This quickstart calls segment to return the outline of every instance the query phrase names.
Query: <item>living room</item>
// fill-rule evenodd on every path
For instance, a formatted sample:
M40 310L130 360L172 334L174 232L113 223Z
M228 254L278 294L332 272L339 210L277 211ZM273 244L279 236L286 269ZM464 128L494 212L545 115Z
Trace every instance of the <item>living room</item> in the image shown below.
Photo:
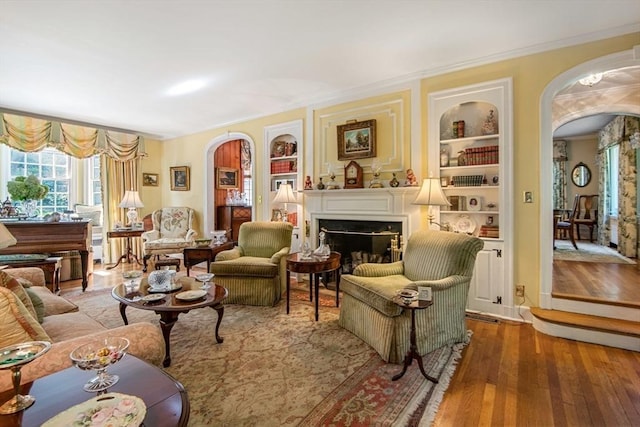
M512 124L511 153L511 173L507 179L510 221L502 230L509 230L510 245L505 252L505 279L500 292L502 303L497 309L499 317L514 320L523 316L526 321L533 322L529 307L552 308L550 251L552 229L551 220L540 213L550 211L550 185L546 189L542 171L550 169L551 157L544 159L545 143L552 139L551 100L547 95L550 85L561 86L593 71L607 71L607 67L600 62L596 68L587 69L591 62L625 52L633 58L626 63L638 65L639 32L635 22L624 31L615 33L602 32L597 36L585 34L583 39L559 40L543 48L492 55L455 67L414 74L354 91L345 91L330 99L296 106L278 112L206 127L195 127L178 135L156 136L141 120L139 127L115 125L101 119L87 120L83 114L65 116L3 103L0 107L6 113L30 113L37 117L52 117L101 126L127 129L144 134L144 157L136 161L135 187L145 206L138 209L140 217L166 206L189 206L195 209L195 228L199 236L209 236L215 229L216 204L212 190L217 188L214 157L217 148L228 141L244 139L251 147L253 196L252 219L269 221L275 206L272 201L275 196L269 171L270 148L268 142L268 129L291 123L300 123L299 178L296 183L298 199L312 198L321 177L327 184L333 171L340 186L344 186L344 161L339 159L338 127L356 121L376 120L377 157L382 165L381 180L386 188L394 175L403 184L407 169L414 169L420 181L439 169L432 149L429 95L506 79L512 81L510 113ZM111 206L108 225L104 231L104 264L113 263L123 254L124 245L106 239L106 233L117 221L126 222L126 210L115 207L121 201L121 195L104 204ZM301 244L307 231L313 245L317 245L317 232L313 223L305 230L304 219L311 220L306 201L294 207L300 219L298 233ZM187 191L172 190L172 168L189 167L190 183ZM418 209L418 220L412 222L411 231L426 227L429 212L427 207ZM371 182L373 158L357 160L363 168L365 188ZM351 197L362 190L366 200L369 189L360 190L334 189L336 197ZM157 177L157 185L143 185L142 173ZM314 189L305 194L302 177L311 176ZM516 298L516 285L524 285L526 298L523 302ZM5 200L7 179L4 166L0 194ZM141 257L142 244L135 239L134 253ZM524 203L524 192L532 195L532 203ZM396 192L409 191L401 185ZM633 116L639 111L626 111Z

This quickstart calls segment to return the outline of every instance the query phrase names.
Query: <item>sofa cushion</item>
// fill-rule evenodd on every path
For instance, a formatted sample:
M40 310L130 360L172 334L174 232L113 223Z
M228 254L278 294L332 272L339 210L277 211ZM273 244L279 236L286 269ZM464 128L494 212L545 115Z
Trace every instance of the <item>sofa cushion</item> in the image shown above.
M45 309L44 304L42 300L34 290L30 288L24 288L31 301L35 311L38 322L42 324L45 314Z
M67 313L49 316L45 316L42 326L53 342L59 342L74 338L92 334L99 331L107 329L104 326L84 313L80 312Z
M22 303L26 308L34 319L37 319L37 315L32 303L23 286L14 278L8 274L0 270L0 286L4 287L10 290L19 298Z
M340 285L340 290L370 306L389 317L399 316L403 310L400 306L392 301L392 299L398 291L408 286L412 283L409 279L402 275L394 275L382 277L366 277L350 275L342 275Z
M75 204L75 210L79 217L87 219L91 219L92 223L90 225L99 227L102 226L102 216L103 212L102 205L97 205L93 206L89 205Z
M210 268L210 272L222 276L235 275L261 277L275 277L278 273L278 265L271 263L270 258L265 258L248 256L244 256L236 259L224 261L217 261L211 264Z
M78 306L66 299L52 293L48 288L40 286L33 286L31 289L41 298L44 304L45 312L45 316L48 316L78 311Z
M35 318L33 317L20 300L12 291L4 287L0 287L0 313L2 313L0 320L0 341L3 347L28 341L38 340L47 341L52 341L45 331Z

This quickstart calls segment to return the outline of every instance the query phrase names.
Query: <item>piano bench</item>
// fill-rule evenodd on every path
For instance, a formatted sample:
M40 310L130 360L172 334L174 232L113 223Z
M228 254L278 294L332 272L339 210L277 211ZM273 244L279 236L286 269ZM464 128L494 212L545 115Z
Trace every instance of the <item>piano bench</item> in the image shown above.
M37 258L36 254L27 254L23 255L0 255L0 264L6 265L8 268L39 267L44 271L48 281L47 285L50 285L51 292L59 293L60 275L60 271L62 264L62 257L46 257L46 259L44 254L40 259L35 259Z

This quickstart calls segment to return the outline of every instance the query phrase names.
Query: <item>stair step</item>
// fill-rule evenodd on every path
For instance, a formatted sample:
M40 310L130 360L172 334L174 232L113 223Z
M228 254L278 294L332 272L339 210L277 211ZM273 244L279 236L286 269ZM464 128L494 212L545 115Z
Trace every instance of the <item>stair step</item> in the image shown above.
M544 321L565 326L616 334L623 335L636 338L640 338L640 322L616 319L585 314L575 313L558 310L550 310L537 307L532 307L530 311L532 315Z

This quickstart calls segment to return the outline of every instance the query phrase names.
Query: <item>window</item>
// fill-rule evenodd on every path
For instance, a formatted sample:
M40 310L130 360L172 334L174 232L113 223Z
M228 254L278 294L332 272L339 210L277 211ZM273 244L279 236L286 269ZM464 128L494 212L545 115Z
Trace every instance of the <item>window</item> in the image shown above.
M89 188L90 194L88 200L90 205L102 205L101 173L100 162L100 156L96 155L88 159L90 174L89 181Z
M251 171L249 170L244 170L243 173L243 191L245 195L245 199L246 203L247 206L251 206L253 205L252 200L252 193L253 195L252 186Z
M608 175L608 185L606 190L609 196L608 212L610 216L618 217L618 211L619 201L618 196L619 174L619 145L615 145L607 149Z
M9 179L12 180L19 176L25 176L34 175L38 177L42 183L48 187L49 191L43 200L38 203L40 214L45 215L54 212L62 212L69 209L69 197L71 169L71 158L65 154L58 151L52 148L47 148L39 152L32 152L26 153L12 149L10 157L10 175Z

